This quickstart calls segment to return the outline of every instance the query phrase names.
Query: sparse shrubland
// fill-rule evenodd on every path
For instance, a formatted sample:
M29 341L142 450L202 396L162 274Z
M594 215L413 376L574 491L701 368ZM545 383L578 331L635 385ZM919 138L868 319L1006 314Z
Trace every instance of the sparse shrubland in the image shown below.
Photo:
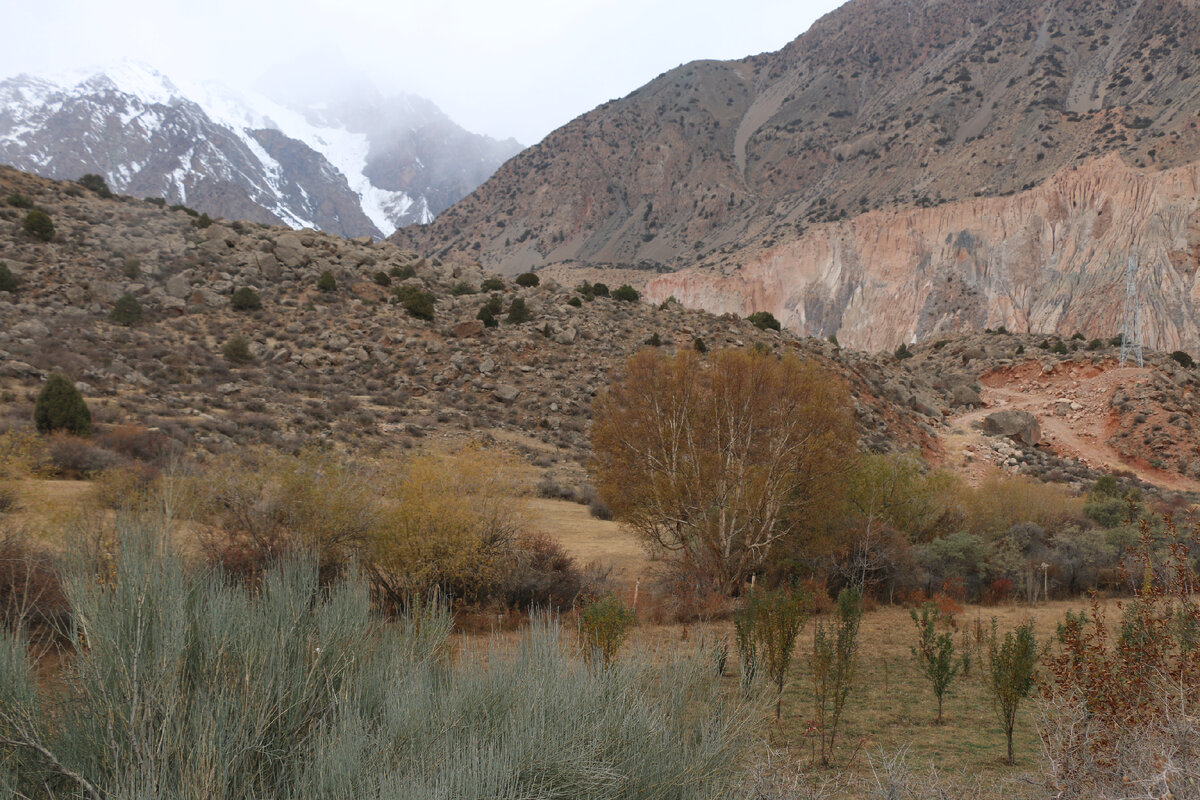
M324 586L316 562L287 558L268 571L255 591L216 572L188 569L166 544L165 530L123 519L110 552L71 551L65 584L74 641L84 642L55 681L40 683L22 633L0 633L0 784L7 794L40 800L61 797L289 797L309 800L460 797L725 798L735 789L746 739L745 714L722 699L707 654L697 651L660 659L632 655L601 670L587 669L570 657L554 620L539 618L512 648L496 642L485 653L468 650L449 660L451 618L438 604L417 605L386 626L370 613L370 586L353 572Z

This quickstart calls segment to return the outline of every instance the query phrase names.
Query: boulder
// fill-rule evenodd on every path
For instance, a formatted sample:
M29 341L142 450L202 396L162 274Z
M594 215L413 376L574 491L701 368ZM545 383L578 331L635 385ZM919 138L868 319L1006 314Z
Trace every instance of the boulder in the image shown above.
M308 260L301 237L297 234L289 232L280 235L275 239L274 255L283 266L290 268L297 268L303 266Z
M962 406L975 407L981 405L982 402L980 394L971 386L965 384L961 384L953 387L951 391L951 401L954 406Z
M1035 416L1028 412L1017 410L1002 410L988 415L983 421L983 429L986 434L1005 436L1030 446L1036 445L1040 439L1040 426Z
M190 282L185 276L177 274L168 279L166 283L166 291L168 295L177 298L186 298L191 292L191 286Z
M521 391L515 387L509 384L498 384L493 391L493 397L498 401L505 403L510 403L514 402Z
M478 336L482 334L484 330L484 326L482 322L478 320L468 320L457 323L453 329L453 333L456 338L465 338Z

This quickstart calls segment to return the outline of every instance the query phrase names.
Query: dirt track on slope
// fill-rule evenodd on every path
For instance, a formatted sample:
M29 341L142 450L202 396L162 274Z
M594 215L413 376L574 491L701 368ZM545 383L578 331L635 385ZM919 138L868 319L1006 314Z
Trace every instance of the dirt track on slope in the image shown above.
M1119 366L1115 361L1097 365L1063 364L1045 373L1040 364L1032 361L1016 366L996 369L981 376L983 407L946 419L952 432L943 438L945 451L963 460L960 466L970 477L978 478L987 468L975 461L966 462L965 454L990 451L981 432L972 425L995 411L1009 409L1027 411L1036 417L1042 431L1041 445L1063 458L1075 459L1097 470L1132 472L1142 480L1172 491L1200 492L1200 482L1125 458L1109 442L1119 422L1111 407L1113 395L1119 388L1132 386L1150 380L1151 369Z

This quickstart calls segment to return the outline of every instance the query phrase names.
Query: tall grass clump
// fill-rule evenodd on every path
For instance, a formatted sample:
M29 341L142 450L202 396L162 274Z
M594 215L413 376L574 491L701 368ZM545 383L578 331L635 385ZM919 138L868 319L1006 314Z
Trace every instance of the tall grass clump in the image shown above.
M451 617L440 605L412 603L396 623L371 615L369 585L352 569L323 586L315 558L284 557L253 587L213 569L190 569L169 549L165 526L125 519L111 545L94 553L74 547L63 576L73 616L74 655L53 680L39 682L21 634L0 633L0 793L42 800L67 797L327 800L457 798L717 798L731 795L745 735L743 710L722 700L706 654L626 658L605 670L588 669L561 646L556 620L539 617L516 646L496 640L448 659Z

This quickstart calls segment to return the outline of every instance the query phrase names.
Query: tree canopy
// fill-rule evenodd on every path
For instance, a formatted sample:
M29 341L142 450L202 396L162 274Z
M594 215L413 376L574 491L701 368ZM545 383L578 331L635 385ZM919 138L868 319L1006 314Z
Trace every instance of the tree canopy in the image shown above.
M680 566L721 592L733 593L774 554L802 545L807 522L836 502L841 477L854 451L852 404L843 384L815 363L792 355L729 348L704 356L691 349L668 355L646 348L629 359L622 376L596 402L592 433L594 481L617 518L650 544L667 552Z

